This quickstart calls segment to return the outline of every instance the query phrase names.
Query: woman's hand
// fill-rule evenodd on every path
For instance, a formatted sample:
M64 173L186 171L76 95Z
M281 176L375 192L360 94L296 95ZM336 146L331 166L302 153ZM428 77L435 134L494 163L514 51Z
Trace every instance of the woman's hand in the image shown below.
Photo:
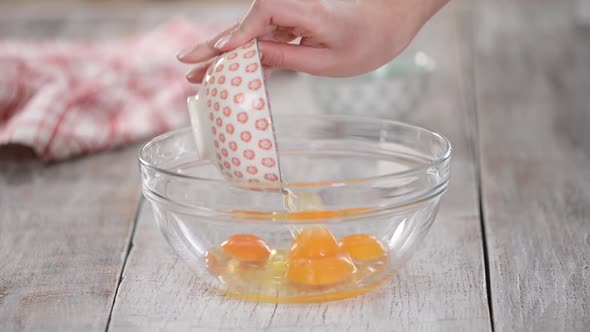
M321 76L351 76L367 72L379 67L392 59L405 49L425 22L449 0L255 0L241 23L228 29L208 42L196 45L179 52L177 56L180 61L197 65L186 75L189 81L196 83L201 81L209 64L220 54L245 43L254 38L259 36L263 64L267 67L279 67ZM296 44L292 42L300 38Z

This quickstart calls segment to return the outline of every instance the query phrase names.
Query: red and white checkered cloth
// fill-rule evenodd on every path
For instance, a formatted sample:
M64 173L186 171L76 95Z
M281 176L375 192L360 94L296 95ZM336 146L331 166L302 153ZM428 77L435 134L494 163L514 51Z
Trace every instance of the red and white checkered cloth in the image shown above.
M12 143L21 144L31 147L41 159L46 161L59 160L103 150L146 138L183 125L187 122L186 97L196 91L184 78L184 73L188 68L180 64L175 58L176 51L209 36L213 29L205 27L196 27L181 20L175 20L146 35L106 42L36 42L0 41L0 145Z

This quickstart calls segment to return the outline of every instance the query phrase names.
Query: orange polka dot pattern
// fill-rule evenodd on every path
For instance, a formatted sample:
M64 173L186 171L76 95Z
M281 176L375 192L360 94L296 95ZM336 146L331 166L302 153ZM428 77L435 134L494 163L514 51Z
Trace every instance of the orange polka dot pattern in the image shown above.
M280 173L277 149L260 59L257 43L253 40L246 44L222 55L209 69L204 79L199 98L203 98L206 110L199 110L200 123L207 125L203 129L209 133L210 141L206 146L212 149L209 154L226 179L236 181L263 182L276 182L280 180Z

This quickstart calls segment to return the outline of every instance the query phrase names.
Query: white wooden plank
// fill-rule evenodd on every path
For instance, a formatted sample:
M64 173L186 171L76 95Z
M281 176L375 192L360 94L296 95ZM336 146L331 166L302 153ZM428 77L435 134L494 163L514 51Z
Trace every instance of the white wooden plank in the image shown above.
M477 105L481 142L483 204L489 250L493 308L495 326L498 331L542 330L547 331L587 331L590 324L590 284L589 280L590 250L590 120L590 31L576 29L571 18L570 4L566 1L539 1L483 0L478 2L475 19L475 74L477 90Z
M573 14L576 24L583 27L590 28L590 1L584 0L573 0L574 5L573 6Z
M135 161L136 147L121 151L103 154L76 161L44 167L36 163L18 163L0 162L0 320L3 331L25 330L30 331L52 330L57 331L104 331L115 293L137 205L138 193L138 179Z

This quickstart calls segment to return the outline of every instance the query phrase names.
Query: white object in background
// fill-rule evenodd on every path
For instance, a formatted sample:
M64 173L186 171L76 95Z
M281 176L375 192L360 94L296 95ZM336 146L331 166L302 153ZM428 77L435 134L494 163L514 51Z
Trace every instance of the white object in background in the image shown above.
M436 66L434 60L422 51L411 54L404 54L379 68L366 74L347 78L338 78L310 77L310 85L313 98L321 112L332 114L341 114L376 117L392 119L399 119L414 109L421 96L425 94L430 74L434 71Z

